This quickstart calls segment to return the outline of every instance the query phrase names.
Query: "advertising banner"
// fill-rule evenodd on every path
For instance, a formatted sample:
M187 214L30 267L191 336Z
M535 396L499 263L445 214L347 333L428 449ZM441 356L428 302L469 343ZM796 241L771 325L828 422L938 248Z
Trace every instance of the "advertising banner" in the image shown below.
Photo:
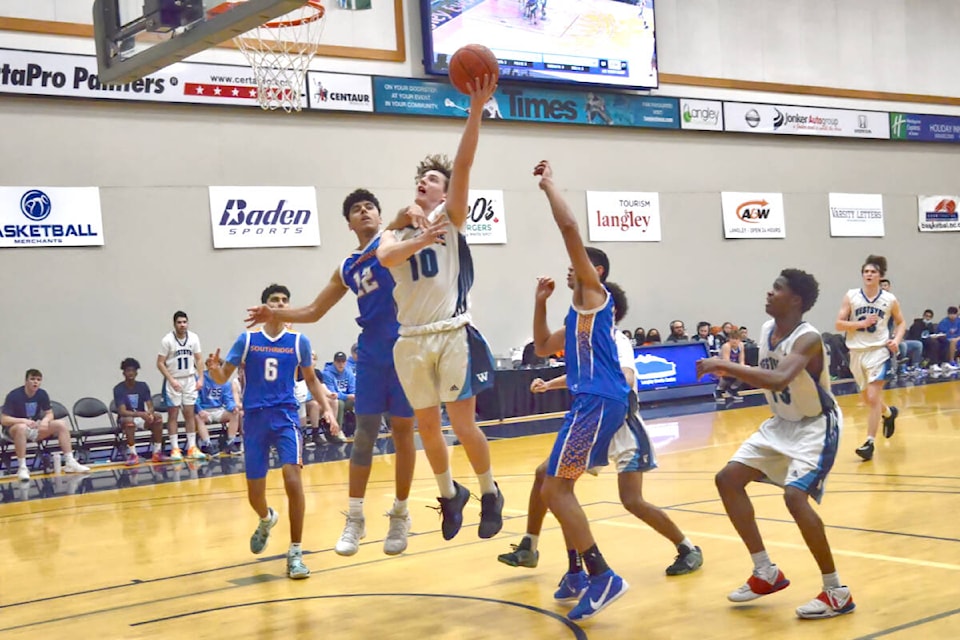
M637 95L578 90L559 90L536 87L511 85L501 86L484 107L484 118L534 122L544 122L626 127L679 128L679 104L675 98L651 98ZM460 93L448 83L428 80L374 77L375 113L466 117L469 107L469 97Z
M723 104L719 101L698 100L682 98L680 102L681 119L680 124L682 129L698 130L723 131L724 127L723 114Z
M309 71L307 75L307 84L309 88L308 103L310 109L319 110L329 110L363 112L373 112L373 99L372 80L370 76L365 76Z
M79 246L103 246L104 239L99 191L96 187L71 188L30 186L26 187L0 187L0 247Z
M909 140L958 143L960 139L960 117L936 115L925 115L898 113L890 113L890 138L897 140Z
M885 112L864 111L765 104L724 102L724 126L727 131L774 134L886 139L890 138L889 114Z
M698 342L683 343L641 346L634 349L635 360L634 364L637 372L637 381L640 391L695 385L705 383L714 383L716 379L709 375L698 381L695 362L708 357L706 344Z
M468 195L468 214L464 234L469 244L507 244L507 239L503 192L498 190L471 190Z
M587 202L588 232L590 241L637 242L660 242L661 232L659 202L659 193L633 192L607 192L587 191Z
M958 207L960 207L960 195L919 196L918 201L919 216L918 227L921 232L933 232L960 231L960 219L958 219Z
M315 187L262 187L240 186L210 186L209 191L211 224L214 248L320 246L320 241L316 192Z
M785 238L785 217L782 193L760 193L722 192L721 197L725 238Z
M830 228L832 237L884 237L883 199L881 194L863 194L829 193L829 202Z

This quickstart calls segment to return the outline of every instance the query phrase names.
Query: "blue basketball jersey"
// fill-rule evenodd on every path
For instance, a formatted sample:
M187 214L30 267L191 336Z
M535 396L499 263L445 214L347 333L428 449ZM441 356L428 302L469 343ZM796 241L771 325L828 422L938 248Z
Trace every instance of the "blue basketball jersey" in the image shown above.
M589 394L612 399L627 404L630 390L620 366L614 334L617 330L614 324L614 310L613 297L608 294L603 306L589 310L578 310L571 306L565 321L565 361L568 386L572 394Z
M296 370L298 366L311 367L311 346L309 340L302 334L285 330L278 336L272 339L259 330L242 333L226 356L226 361L235 366L245 365L245 385L243 395L243 405L246 410L259 409L269 407L299 407L294 392Z
M360 314L355 320L362 330L358 340L358 360L362 362L377 363L393 363L393 346L397 339L399 326L393 294L395 283L389 269L381 265L376 256L381 237L379 233L368 245L354 252L343 261L340 268L341 281L356 294Z

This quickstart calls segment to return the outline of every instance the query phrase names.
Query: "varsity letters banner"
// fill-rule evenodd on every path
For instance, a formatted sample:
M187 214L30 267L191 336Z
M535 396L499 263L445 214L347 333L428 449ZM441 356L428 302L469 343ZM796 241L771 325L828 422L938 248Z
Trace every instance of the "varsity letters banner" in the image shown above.
M883 201L882 194L863 194L829 193L829 208L831 237L884 237Z
M785 238L785 217L782 193L760 193L722 192L721 197L725 238Z
M659 200L659 193L635 192L607 192L587 191L587 209L589 240L593 242L603 241L622 242L661 242L661 230Z

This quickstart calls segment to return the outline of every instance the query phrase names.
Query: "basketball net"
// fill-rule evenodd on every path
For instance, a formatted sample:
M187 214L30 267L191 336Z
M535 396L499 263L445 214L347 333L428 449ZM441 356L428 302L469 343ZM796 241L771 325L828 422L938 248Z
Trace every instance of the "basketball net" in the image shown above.
M257 99L263 110L301 111L306 90L306 76L323 31L325 20L325 9L318 0L309 0L305 5L273 21L262 25L234 38L233 42L244 55L253 69L257 85ZM223 3L231 6L237 3Z

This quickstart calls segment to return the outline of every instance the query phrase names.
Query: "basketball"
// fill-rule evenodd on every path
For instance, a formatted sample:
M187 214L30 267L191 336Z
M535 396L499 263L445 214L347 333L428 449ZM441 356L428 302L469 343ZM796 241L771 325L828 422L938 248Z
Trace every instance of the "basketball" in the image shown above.
M449 76L451 84L461 93L468 94L467 82L476 84L476 78L481 78L485 75L490 75L496 81L499 77L499 68L496 56L489 48L479 44L469 44L456 51L450 60L449 67Z

